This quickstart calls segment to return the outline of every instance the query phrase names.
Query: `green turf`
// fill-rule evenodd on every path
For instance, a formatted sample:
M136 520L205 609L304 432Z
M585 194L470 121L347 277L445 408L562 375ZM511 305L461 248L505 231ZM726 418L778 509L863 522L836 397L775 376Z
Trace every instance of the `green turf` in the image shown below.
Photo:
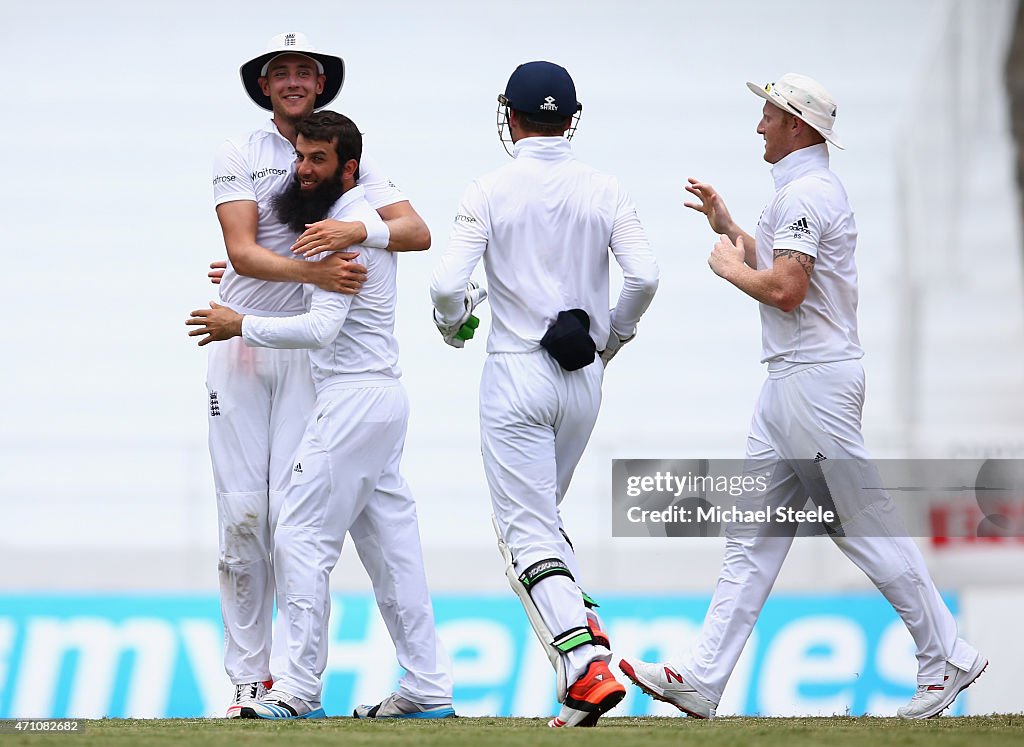
M987 747L1020 747L1024 742L1024 716L946 717L928 721L906 722L890 718L724 718L709 722L680 718L604 718L596 729L549 730L542 719L463 718L432 721L390 721L368 722L345 718L290 722L207 720L115 720L85 721L83 734L0 734L0 747L11 745L200 745L293 747L323 744L348 747L397 745L510 747L576 744L591 747L631 747L635 745L692 745L702 747L753 745L760 747L794 747L802 745L869 747L894 744L903 747L950 747L954 745L983 745Z

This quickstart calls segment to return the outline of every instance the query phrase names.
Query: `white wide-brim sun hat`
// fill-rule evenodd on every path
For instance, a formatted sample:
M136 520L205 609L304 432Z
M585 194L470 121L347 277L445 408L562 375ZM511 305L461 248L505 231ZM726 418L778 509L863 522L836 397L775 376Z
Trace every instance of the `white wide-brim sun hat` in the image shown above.
M782 110L800 118L823 136L826 141L839 148L844 149L834 128L837 108L834 99L823 86L813 79L803 75L788 72L775 82L763 86L750 82L745 84L753 92Z
M265 75L267 65L275 58L284 54L297 54L312 58L318 65L319 72L325 76L324 89L316 98L314 108L319 109L329 104L338 95L344 82L345 66L342 58L317 52L304 33L299 32L287 32L274 36L268 43L264 53L244 63L239 70L244 87L250 98L261 108L272 111L271 99L264 94L259 84L259 78Z

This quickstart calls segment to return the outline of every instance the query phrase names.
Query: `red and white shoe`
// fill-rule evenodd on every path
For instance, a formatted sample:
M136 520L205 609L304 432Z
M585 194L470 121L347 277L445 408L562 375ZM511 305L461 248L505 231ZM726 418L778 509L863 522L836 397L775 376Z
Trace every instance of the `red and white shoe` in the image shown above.
M623 658L619 665L622 672L644 692L658 700L671 704L689 716L701 719L714 719L717 705L690 686L675 669L667 664L654 664Z
M969 669L963 670L947 662L943 683L934 685L920 685L915 694L908 704L898 709L897 714L902 719L924 719L936 717L952 704L958 695L977 680L987 667L988 661L979 653Z
M569 688L559 714L548 722L550 728L575 727L594 727L601 716L620 702L625 695L625 687L615 679L605 662L601 660L596 660L590 663L586 672Z
M235 685L235 691L231 702L227 709L226 714L226 718L240 718L242 707L262 698L266 693L268 683L260 682L254 682Z

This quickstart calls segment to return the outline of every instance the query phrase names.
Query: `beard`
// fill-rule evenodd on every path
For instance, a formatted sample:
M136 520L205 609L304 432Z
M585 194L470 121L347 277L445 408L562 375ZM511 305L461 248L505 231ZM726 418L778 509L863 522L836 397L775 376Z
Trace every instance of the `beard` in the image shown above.
M285 189L273 198L272 205L276 218L299 234L306 230L306 225L322 220L326 217L330 208L344 192L341 176L342 171L340 167L332 177L310 190L302 190L296 174Z

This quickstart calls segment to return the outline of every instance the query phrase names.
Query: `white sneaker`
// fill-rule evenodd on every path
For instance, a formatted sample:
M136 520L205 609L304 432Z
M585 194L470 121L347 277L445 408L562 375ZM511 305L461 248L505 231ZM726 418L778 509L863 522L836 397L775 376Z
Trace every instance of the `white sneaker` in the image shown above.
M267 691L263 682L254 682L235 685L235 693L226 713L226 718L239 718L241 714L241 710L243 706L264 696Z
M717 705L699 693L690 685L685 682L680 674L668 664L652 664L624 658L619 663L620 669L632 682L649 695L658 700L671 704L691 717L703 719L715 719Z
M971 685L987 667L988 661L979 653L968 670L963 670L947 662L945 670L944 683L934 685L919 685L916 693L907 705L898 709L897 714L902 719L923 719L937 717L952 704L959 693Z
M420 705L396 693L390 695L378 704L372 705L358 705L353 712L353 717L363 719L434 719L455 717L456 714L451 704L435 705Z
M326 718L325 713L319 702L311 702L277 689L269 690L260 700L250 702L242 707L241 718L254 719L283 720Z

